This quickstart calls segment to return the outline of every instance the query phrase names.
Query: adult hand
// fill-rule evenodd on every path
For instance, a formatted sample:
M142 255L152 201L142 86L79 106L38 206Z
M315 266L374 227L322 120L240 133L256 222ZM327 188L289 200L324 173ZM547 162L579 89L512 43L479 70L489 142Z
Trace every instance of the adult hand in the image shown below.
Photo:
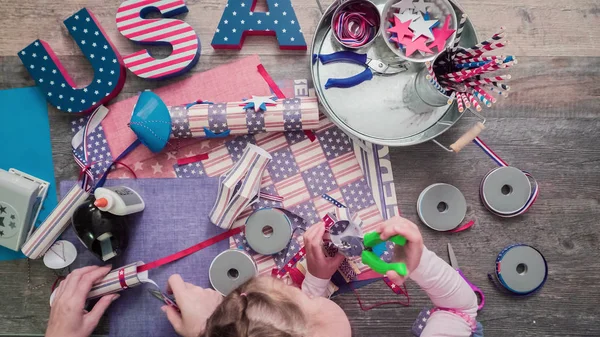
M119 297L119 294L113 294L104 296L98 301L90 312L85 311L84 309L87 296L95 282L101 280L111 270L111 266L97 267L99 266L90 266L75 270L71 273L66 278L55 291L54 298L52 302L50 316L45 336L48 337L86 337L91 335L103 314L110 304Z
M410 221L401 217L397 216L386 221L379 226L377 230L382 240L387 241L391 236L400 235L407 239L407 243L403 246L395 245L394 254L394 260L400 262L404 262L408 269L409 273L417 268L419 265L423 251L424 246L422 237L417 225ZM402 285L406 278L401 276L394 271L389 271L385 274L391 281L398 285Z
M321 279L330 279L336 271L345 258L339 251L334 257L326 256L323 247L323 237L325 233L325 227L321 224L315 224L308 229L303 235L306 252L307 266L309 273L314 276Z
M168 279L167 293L174 294L177 305L181 311L179 312L173 307L165 305L161 308L166 314L168 319L177 333L184 337L197 337L204 332L207 320L224 298L217 292L211 289L205 289L183 281L182 276L175 274Z

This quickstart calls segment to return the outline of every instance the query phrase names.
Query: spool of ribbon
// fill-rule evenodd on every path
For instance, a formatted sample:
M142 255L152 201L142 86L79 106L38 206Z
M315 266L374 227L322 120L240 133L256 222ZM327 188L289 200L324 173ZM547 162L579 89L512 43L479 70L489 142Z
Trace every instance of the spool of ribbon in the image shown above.
M499 167L492 170L483 178L480 187L480 197L483 204L491 213L501 217L514 217L523 214L528 211L536 200L539 194L539 187L537 182L529 172L519 170L513 167L511 167L486 144L478 137L472 141L483 150Z
M521 296L528 296L540 290L544 285L548 276L548 268L546 260L542 253L533 247L523 244L515 244L507 247L502 250L497 257L495 264L495 270L493 274L488 274L489 280L499 289L512 295Z
M351 4L340 8L332 26L335 34L340 43L347 47L354 48L362 47L374 39L379 28L379 22L378 12L372 10L368 7L361 4Z

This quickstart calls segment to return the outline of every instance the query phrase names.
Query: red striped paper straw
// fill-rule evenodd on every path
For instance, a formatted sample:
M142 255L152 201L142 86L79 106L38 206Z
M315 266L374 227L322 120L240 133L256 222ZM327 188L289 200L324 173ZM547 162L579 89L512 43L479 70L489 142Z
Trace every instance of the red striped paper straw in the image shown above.
M462 64L476 62L481 62L497 60L498 59L502 60L505 58L502 54L497 56L484 56L476 57L465 59L457 59L456 58L455 63Z
M500 75L502 76L497 76L485 78L481 78L477 80L474 80L466 82L465 84L469 86L479 85L492 84L496 82L507 80L511 79L511 75ZM508 90L510 89L506 89L504 90Z
M502 89L498 87L493 85L491 85L483 87L486 88L491 91L491 92L496 93L504 97L508 97L508 93L504 91L502 91Z
M492 44L496 41L500 39L505 37L505 34L503 33L499 33L501 34L496 34L489 39L483 41L479 43L472 47L470 48L474 50L485 49L484 47L488 45Z
M460 95L459 93L457 100L457 104L458 110L461 114L464 110L463 102L462 100L460 96Z
M465 81L465 80L481 74L499 69L502 63L500 60L495 60L482 66L469 71L468 73L458 79L457 82L461 82Z
M486 45L480 49L482 50L489 51L500 49L503 48L508 45L509 41L507 40L505 41L504 41L487 45Z
M504 35L505 29L505 27L501 26L498 32L493 35L491 39L495 40L499 40L503 38L502 37L501 35Z
M478 86L474 87L475 91L476 90L484 96L485 98L493 103L495 103L497 102L496 98L491 95L486 91L482 88Z
M491 107L492 104L491 103L482 93L475 89L472 90L473 95L477 97L485 106L490 107Z
M465 93L461 92L459 95L460 99L463 101L464 105L466 108L470 108L471 106L471 104L468 99Z
M465 95L468 97L471 103L471 104L478 112L482 110L481 106L479 104L475 98L471 93L466 93Z

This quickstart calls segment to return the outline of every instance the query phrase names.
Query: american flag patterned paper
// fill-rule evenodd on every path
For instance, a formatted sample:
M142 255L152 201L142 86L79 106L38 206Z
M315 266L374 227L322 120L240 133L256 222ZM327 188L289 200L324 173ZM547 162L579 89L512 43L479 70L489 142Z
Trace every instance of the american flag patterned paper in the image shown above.
M200 40L192 27L183 21L171 19L144 19L143 16L154 8L158 9L165 18L189 12L183 0L129 0L121 3L116 15L117 28L122 35L135 42L148 45L159 45L170 44L173 49L170 55L166 58L156 59L150 55L146 49L144 49L124 57L125 66L136 75L142 78L159 79L179 75L191 69L198 62L200 55Z

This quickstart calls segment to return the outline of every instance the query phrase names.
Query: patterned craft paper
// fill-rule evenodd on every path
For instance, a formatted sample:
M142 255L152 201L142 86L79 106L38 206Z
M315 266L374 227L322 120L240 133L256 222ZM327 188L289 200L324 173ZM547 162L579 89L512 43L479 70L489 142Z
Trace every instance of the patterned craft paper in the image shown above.
M364 222L364 231L371 231L383 220L399 214L394 187L388 148L351 139L326 118L322 117L317 128L314 132L317 138L313 143L303 132L266 133L215 140L194 141L157 155L146 153L144 160L138 161L139 155L127 159L139 177L170 177L187 178L207 176L217 178L229 169L240 157L247 143L258 145L270 153L273 159L262 177L262 192L284 196L283 203L262 199L253 207L283 207L299 216L292 218L293 226L305 228L320 221L325 214L334 210L335 206L321 197L324 192L341 202L358 214ZM281 266L301 248L301 243L294 239L287 250L273 257L256 254L247 247L243 234L232 238L232 245L253 253L261 274L269 274L273 268ZM107 128L105 120L103 130L97 130L96 141L99 145L106 139L110 145L110 153L114 157L128 145L122 144L117 149L113 145L121 140L115 128ZM307 97L311 91L306 80L289 80L278 83L287 96ZM190 156L209 152L209 159L181 166L175 164L178 157ZM184 102L196 100L197 89L184 87L176 94ZM361 273L356 280L364 280L382 276L373 272L367 267L358 263ZM247 209L233 226L243 224L253 210ZM169 104L176 104L168 94L159 94ZM122 169L111 177L130 177ZM76 120L74 131L83 123L85 119ZM126 109L119 109L118 113L129 115ZM390 257L387 251L384 259ZM254 69L255 65L245 65ZM265 83L261 76L259 82ZM257 87L256 81L251 87Z

